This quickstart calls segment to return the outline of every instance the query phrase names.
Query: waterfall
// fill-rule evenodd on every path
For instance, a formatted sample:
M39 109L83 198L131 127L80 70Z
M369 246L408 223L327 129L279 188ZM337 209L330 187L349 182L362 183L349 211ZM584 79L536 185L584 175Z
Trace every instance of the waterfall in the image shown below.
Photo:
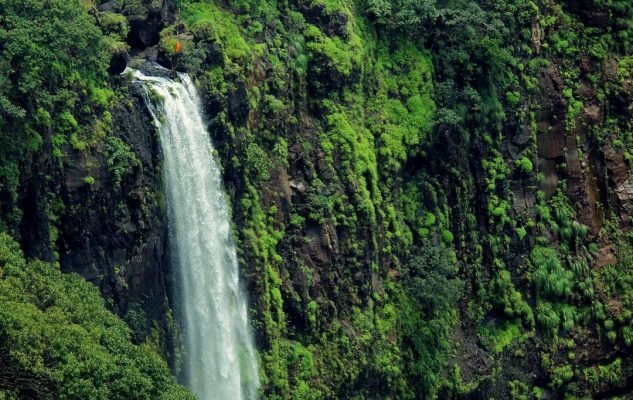
M200 100L193 84L187 74L179 74L176 80L161 77L147 76L137 70L128 70L151 94L146 99L159 131L164 160L163 173L167 201L170 243L176 277L175 289L178 317L184 329L185 354L184 373L187 386L202 400L245 400L256 399L259 385L255 350L249 329L246 298L240 287L236 251L231 235L230 217L219 168L213 157L213 148L203 120Z

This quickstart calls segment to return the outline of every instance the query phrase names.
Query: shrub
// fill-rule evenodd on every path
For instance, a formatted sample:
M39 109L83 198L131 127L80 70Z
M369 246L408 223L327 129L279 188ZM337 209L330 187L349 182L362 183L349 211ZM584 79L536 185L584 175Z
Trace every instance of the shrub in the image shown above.
M257 184L267 180L270 178L269 170L272 165L268 155L265 150L255 143L253 142L248 145L246 152L246 171L250 178L252 183Z
M130 329L119 319L105 308L104 302L95 286L76 275L62 274L58 269L39 261L25 261L17 243L8 235L0 232L0 359L3 365L0 375L1 382L11 382L11 387L18 392L37 392L39 398L90 399L195 399L189 392L174 383L167 365L148 344L136 345L131 343Z
M520 171L525 174L530 174L533 170L533 165L530 159L526 157L521 157L520 159L515 161L515 167Z
M140 166L140 162L135 153L131 150L129 145L116 137L108 137L105 142L103 148L104 155L105 155L109 171L114 178L114 184L116 188L120 187L123 176L124 176L132 172L134 168Z
M214 40L222 46L225 55L232 61L238 63L246 62L251 54L250 48L244 40L238 27L233 20L231 15L221 10L212 2L196 2L184 7L181 14L190 31L195 35L208 38Z
M520 100L520 93L517 91L513 91L511 92L507 92L506 95L506 99L508 103L510 106L515 107L519 104Z
M531 261L535 268L533 276L537 288L543 296L553 299L564 298L571 294L573 278L573 273L563 268L555 250L550 248L540 246L536 246L533 250L531 256Z

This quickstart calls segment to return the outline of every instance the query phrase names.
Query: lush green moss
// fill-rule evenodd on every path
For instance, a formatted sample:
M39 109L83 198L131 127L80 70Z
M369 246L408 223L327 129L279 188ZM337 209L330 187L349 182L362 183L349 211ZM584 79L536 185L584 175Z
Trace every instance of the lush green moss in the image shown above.
M197 36L214 41L220 45L227 60L238 64L249 63L252 56L251 48L244 39L231 14L221 9L213 2L186 2L182 7L180 15L190 32ZM162 46L172 55L182 51L189 60L198 56L199 52L187 38L178 36L169 29L162 33ZM181 46L183 50L176 51L177 43Z

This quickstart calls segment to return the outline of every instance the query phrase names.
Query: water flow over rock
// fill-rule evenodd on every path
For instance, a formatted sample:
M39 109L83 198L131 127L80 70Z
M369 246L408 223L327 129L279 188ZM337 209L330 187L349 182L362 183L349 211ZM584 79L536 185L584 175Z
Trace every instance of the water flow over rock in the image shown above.
M259 385L255 352L248 325L246 298L239 285L236 251L231 238L229 214L219 168L212 156L213 148L203 122L199 98L189 76L180 73L175 81L164 77L147 76L138 71L130 70L145 86L150 94L147 100L159 130L164 160L164 174L169 216L170 240L174 256L176 275L175 290L179 304L177 308L184 327L186 357L185 364L186 382L190 389L203 400L229 400L256 399Z

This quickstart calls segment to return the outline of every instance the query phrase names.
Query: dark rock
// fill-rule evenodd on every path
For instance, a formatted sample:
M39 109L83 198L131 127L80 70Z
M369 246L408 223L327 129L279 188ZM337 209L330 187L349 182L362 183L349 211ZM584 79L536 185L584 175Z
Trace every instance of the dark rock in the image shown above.
M164 0L141 5L131 3L129 6L126 2L121 12L127 17L130 27L127 39L127 43L134 49L141 50L159 43L161 30L166 26L175 21L175 6L171 0Z
M127 42L133 49L143 49L158 44L160 40L160 32L163 27L162 22L159 15L153 14L146 19L134 19L130 21L130 30L127 38Z
M595 0L567 0L569 11L579 16L581 20L589 26L601 28L606 28L610 22L610 14L608 10L603 8L601 5L597 4Z
M128 58L127 54L123 52L119 52L112 55L110 62L109 69L108 67L108 72L113 75L117 75L123 73L127 67Z
M160 204L162 181L159 173L160 153L157 134L139 88L132 85L128 88L129 97L112 109L113 123L113 134L128 144L141 162L140 166L122 180L120 187L114 190L113 177L99 148L93 148L83 152L66 149L69 159L69 167L65 172L62 183L61 196L65 207L59 218L59 238L57 242L61 267L64 272L75 272L98 285L105 298L109 300L113 311L124 316L132 305L142 311L148 322L145 332L136 332L136 337L140 340L147 335L154 321L165 330L168 299L168 274L167 225ZM125 84L125 78L112 77L114 83ZM86 176L94 177L94 181L91 185L85 181Z
M98 10L101 12L105 12L120 13L122 9L122 7L120 3L116 0L111 0L98 6Z
M175 72L165 68L159 64L155 62L151 62L146 60L140 59L135 59L130 63L130 67L138 70L144 74L150 76L160 77L170 79L174 79L177 75Z
M205 62L212 65L218 65L223 64L224 59L223 54L222 48L219 43L203 43L203 49L206 55Z
M155 60L159 65L167 69L172 70L174 69L174 64L171 57L165 52L163 51L158 51Z
M328 13L324 4L308 2L301 7L301 11L308 22L320 27L323 32L330 36L338 36L345 40L349 38L348 25L348 15L339 11Z
M607 167L612 180L616 187L621 185L627 180L629 176L628 167L627 163L624 157L624 150L616 150L613 145L609 144L603 150L606 162Z
M44 177L39 174L29 179L21 202L21 208L24 212L20 227L20 234L23 245L23 249L27 257L32 257L51 262L55 259L51 246L49 232L50 224L47 212L47 187L43 182Z
M77 151L67 146L65 151L69 160L69 165L66 171L64 185L68 190L77 191L97 190L101 189L106 185L110 183L110 177L106 168L106 161L102 154L93 150L83 151ZM88 185L85 180L89 177L94 178L94 183Z
M558 163L564 161L564 149L566 144L565 129L565 119L567 108L567 103L562 95L563 83L559 73L555 68L548 68L540 75L540 82L539 101L541 106L536 115L537 129L537 145L539 157L540 170L544 173L545 177L542 187L548 197L555 193L559 182L558 172L556 167Z
M247 120L249 112L249 108L248 95L245 82L239 82L236 89L230 94L228 100L229 114L232 119L236 124L241 125L245 124Z

